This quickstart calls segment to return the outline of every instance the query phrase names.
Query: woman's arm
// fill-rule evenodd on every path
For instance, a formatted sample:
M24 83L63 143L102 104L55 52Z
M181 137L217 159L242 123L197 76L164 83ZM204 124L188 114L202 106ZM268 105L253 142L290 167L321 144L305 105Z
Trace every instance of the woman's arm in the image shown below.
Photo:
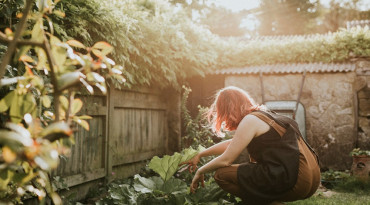
M219 168L222 167L230 166L233 162L240 154L255 136L258 136L269 129L269 125L260 120L256 117L252 115L247 115L239 124L234 136L224 152L219 156L215 158L197 170L193 178L190 188L191 192L195 192L198 187L199 181L204 187L204 173L210 172Z
M225 152L225 151L231 142L232 139L229 139L216 144L210 147L203 151L198 154L200 158L214 155L220 155Z
M181 163L180 166L184 164L188 164L190 166L188 167L190 172L194 172L197 168L197 164L199 163L201 157L205 157L215 155L219 155L223 153L227 148L229 145L231 141L231 139L216 144L199 153L191 159L188 161Z

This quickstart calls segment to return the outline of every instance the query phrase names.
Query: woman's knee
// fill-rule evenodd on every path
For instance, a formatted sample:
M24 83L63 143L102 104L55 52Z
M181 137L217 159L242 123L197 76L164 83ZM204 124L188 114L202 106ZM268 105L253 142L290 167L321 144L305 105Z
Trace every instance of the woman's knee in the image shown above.
M217 169L214 175L214 178L217 183L237 183L237 166L235 166L231 165L233 166L224 167Z

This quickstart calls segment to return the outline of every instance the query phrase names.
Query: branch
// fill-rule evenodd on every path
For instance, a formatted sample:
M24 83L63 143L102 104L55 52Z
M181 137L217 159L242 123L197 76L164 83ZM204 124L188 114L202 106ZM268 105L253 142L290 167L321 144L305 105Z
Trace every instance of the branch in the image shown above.
M17 41L17 45L25 46L26 45L42 47L44 45L42 44L44 43L35 41L27 40L18 39ZM12 42L14 40L9 39L5 34L0 31L0 41L5 43L9 43L8 44Z
M46 36L44 36L44 39L42 48L44 49L48 59L50 68L51 82L53 86L54 92L53 94L54 98L55 117L55 121L59 121L60 117L59 110L59 100L60 92L57 79L56 74L54 69L55 61L52 55L51 56L51 51L49 43Z
M9 62L15 50L17 45L17 41L20 37L23 32L24 29L26 24L28 15L32 7L33 0L26 0L26 5L24 9L23 10L23 15L20 21L17 26L16 31L14 35L14 39L8 44L8 48L6 53L1 61L0 68L0 79L2 79L5 74L6 66Z
M71 122L70 115L72 108L72 104L74 100L74 91L73 93L71 89L68 90L69 95L68 102L68 109L66 113L66 121L69 126Z

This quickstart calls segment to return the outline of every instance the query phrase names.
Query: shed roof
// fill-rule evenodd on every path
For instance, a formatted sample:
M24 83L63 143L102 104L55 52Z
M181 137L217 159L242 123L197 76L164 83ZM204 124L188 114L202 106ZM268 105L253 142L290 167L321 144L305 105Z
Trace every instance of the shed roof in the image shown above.
M346 23L347 29L348 29L359 26L362 27L369 26L370 28L370 20L357 20L353 21L347 21Z
M261 72L264 73L275 74L298 73L302 73L305 71L308 73L324 73L331 72L329 73L336 72L350 72L355 71L356 67L354 63L345 63L341 64L333 63L328 64L324 63L307 63L303 64L275 64L267 65L251 66L240 68L232 68L216 70L209 73L212 74L218 75L227 74L257 74Z

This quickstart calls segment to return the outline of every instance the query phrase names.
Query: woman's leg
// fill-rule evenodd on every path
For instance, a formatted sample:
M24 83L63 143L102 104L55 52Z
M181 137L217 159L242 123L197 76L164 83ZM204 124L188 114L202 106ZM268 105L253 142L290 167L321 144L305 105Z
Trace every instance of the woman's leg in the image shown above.
M214 178L217 183L221 188L227 192L239 197L241 197L242 193L239 184L238 186L237 171L239 164L234 164L230 166L217 169L216 174L215 172Z

